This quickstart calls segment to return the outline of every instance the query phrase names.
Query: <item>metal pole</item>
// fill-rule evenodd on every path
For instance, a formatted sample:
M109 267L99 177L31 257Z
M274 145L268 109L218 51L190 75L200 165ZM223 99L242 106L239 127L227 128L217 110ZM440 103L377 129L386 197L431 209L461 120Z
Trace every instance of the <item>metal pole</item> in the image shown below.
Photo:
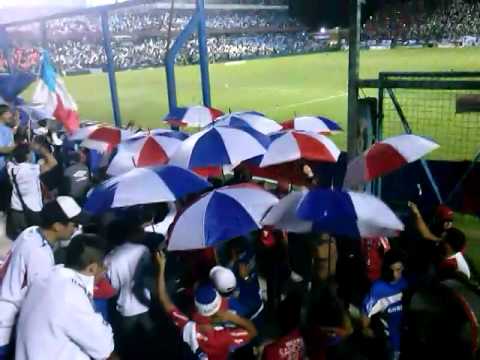
M211 105L210 80L209 82L209 63L208 50L206 37L206 19L204 5L204 0L197 0L197 10L199 14L198 31L198 35L199 51L200 59L201 81L202 85L203 105L210 107Z
M384 85L385 77L381 72L379 75L378 98L377 119L375 125L375 141L377 142L383 140L383 122L384 114L383 110L384 100ZM378 178L373 181L373 194L380 198L382 194L382 178Z
M389 87L387 90L390 97L400 119L404 128L405 133L412 134L413 132L403 111L398 100L395 95L394 91ZM420 161L423 168L435 194L440 204L443 203L443 199L441 195L440 190L431 172L426 160L422 158Z
M109 83L112 105L113 114L115 126L120 127L121 125L121 117L118 96L117 91L117 87L115 73L115 67L112 49L111 44L111 39L109 26L108 19L108 13L105 11L101 11L101 19L103 35L103 45L105 50L107 61L107 68Z
M13 67L12 60L10 56L10 43L8 33L5 27L1 27L3 28L0 28L0 39L1 49L2 51L7 64L8 72L12 73L14 69Z
M167 90L169 107L169 111L173 111L177 106L176 85L174 68L175 64L175 58L182 46L186 43L190 36L195 30L198 24L199 20L199 11L195 12L190 21L178 36L171 48L167 52L165 60L165 66L167 85Z
M349 158L351 159L358 155L359 150L357 145L359 133L358 114L358 91L359 69L360 34L361 20L361 0L350 0L350 12L349 47L349 63L348 86L348 120L347 143Z
M48 44L47 27L46 22L45 20L40 22L41 41L42 48L45 50L48 50Z
M468 177L470 174L475 168L480 160L480 151L479 151L474 158L471 163L467 170L458 182L454 188L448 196L446 201L445 202L446 204L450 203L453 199L454 195L460 190L463 183Z

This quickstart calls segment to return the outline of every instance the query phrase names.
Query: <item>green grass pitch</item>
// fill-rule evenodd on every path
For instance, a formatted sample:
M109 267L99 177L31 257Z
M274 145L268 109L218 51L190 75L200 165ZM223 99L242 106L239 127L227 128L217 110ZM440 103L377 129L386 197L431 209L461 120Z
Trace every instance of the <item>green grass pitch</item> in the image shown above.
M346 130L347 98L346 93L347 83L348 54L344 52L328 53L255 60L226 64L214 64L210 67L212 102L214 106L225 111L252 110L263 112L272 118L279 121L298 115L323 115L338 121ZM453 49L401 49L382 51L366 51L361 53L361 78L376 78L379 71L450 71L480 70L480 48L458 48ZM150 128L165 126L161 119L167 111L166 81L164 68L117 72L117 80L122 118L123 122L132 121ZM112 122L112 116L107 74L101 73L64 78L68 88L78 103L82 119L88 119L106 122ZM178 101L178 105L200 104L201 98L199 66L176 67ZM468 233L471 243L469 247L471 255L480 262L480 232L477 219L470 217L461 217L458 225ZM340 147L345 148L346 136L345 132L333 138Z
M297 115L323 115L338 121L346 130L347 98L347 80L348 54L344 52L327 53L256 60L233 63L210 65L212 105L225 111L252 110L263 112L278 122ZM417 71L480 70L480 48L465 48L461 49L404 49L361 52L361 78L376 78L379 71ZM165 68L157 68L117 72L118 92L123 123L133 121L150 128L165 126L161 120L168 108L166 91ZM108 122L113 121L107 75L103 73L65 77L66 85L78 103L82 119L87 119ZM178 104L185 106L201 103L200 74L198 66L176 67ZM335 139L340 147L345 148L346 133L336 135Z

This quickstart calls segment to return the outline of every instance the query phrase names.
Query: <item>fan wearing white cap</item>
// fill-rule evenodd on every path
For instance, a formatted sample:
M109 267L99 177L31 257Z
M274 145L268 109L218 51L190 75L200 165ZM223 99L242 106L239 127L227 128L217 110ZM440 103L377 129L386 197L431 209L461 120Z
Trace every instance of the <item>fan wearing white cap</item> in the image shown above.
M236 289L237 283L234 273L229 269L225 267L221 266L216 266L211 269L209 276L212 282L219 293L223 296L230 296L235 289Z
M240 280L237 287L237 280L232 270L222 266L216 266L210 270L210 279L219 293L220 293L227 303L227 308L240 316L254 320L260 313L263 309L263 302L256 300L259 299L258 288L257 290L257 294L252 294L251 285L244 280Z
M159 299L165 311L175 324L182 332L183 339L190 347L193 353L198 355L205 354L209 360L227 360L230 352L236 348L244 345L258 334L254 324L250 321L231 312L221 310L221 296L211 283L199 285L195 292L195 305L198 312L202 315L210 319L210 323L204 324L199 324L193 321L183 314L173 303L170 298L166 289L165 276L165 271L166 259L164 253L156 253L156 259L159 267L159 271L157 280L158 284L158 293ZM213 322L228 322L234 324L235 328L230 328L219 326L213 326Z
M35 279L45 277L55 264L53 250L59 241L66 240L70 238L74 232L81 215L81 209L72 197L61 196L51 202L44 205L41 215L42 221L41 226L33 226L24 230L13 243L12 247L5 261L0 269L0 355L9 344L12 329L27 289Z

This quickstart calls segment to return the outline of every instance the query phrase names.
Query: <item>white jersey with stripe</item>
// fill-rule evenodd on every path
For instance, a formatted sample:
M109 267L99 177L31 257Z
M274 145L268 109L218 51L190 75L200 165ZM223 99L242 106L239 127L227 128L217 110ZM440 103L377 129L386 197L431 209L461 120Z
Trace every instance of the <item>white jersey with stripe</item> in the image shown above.
M12 328L20 308L27 289L35 279L46 277L54 265L54 260L53 251L50 245L41 233L39 227L34 226L24 230L13 243L12 248L0 270L0 346L8 344L10 339Z
M16 354L15 359L20 360L34 359L39 360L66 359L73 360L107 359L114 350L113 333L109 324L105 322L100 314L95 312L93 304L93 297L94 277L84 275L71 269L59 265L54 267L47 277L35 281L28 290L20 312L17 329Z

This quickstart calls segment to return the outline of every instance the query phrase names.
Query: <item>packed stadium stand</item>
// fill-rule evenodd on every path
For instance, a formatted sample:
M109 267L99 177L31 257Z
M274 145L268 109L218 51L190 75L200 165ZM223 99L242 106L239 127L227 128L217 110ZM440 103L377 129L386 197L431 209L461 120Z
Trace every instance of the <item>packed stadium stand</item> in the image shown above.
M241 60L256 57L283 55L314 52L325 50L328 41L320 41L297 20L290 17L284 0L233 0L208 2L207 14L208 48L211 62ZM365 21L362 37L364 46L374 46L378 44L420 46L433 43L442 44L480 45L480 5L479 1L453 0L444 2L433 10L427 10L421 2L391 2ZM111 13L109 19L113 40L114 59L117 69L127 69L162 65L168 44L187 24L193 12L192 6L179 6L172 14L166 1L152 4L125 8ZM47 43L55 64L64 72L80 72L105 67L106 58L102 44L100 20L96 14L50 20L46 23ZM7 28L15 46L13 59L16 66L23 70L33 69L38 62L41 39L40 23ZM191 38L176 60L178 64L195 64L199 58L195 39ZM5 60L0 56L0 70L7 68Z
M363 36L365 40L390 40L398 42L402 42L413 41L421 43L430 42L458 42L462 41L464 37L473 37L480 38L480 2L476 1L456 0L446 2L443 6L439 6L432 11L428 11L422 6L422 2L411 1L387 6L373 16L366 22Z

